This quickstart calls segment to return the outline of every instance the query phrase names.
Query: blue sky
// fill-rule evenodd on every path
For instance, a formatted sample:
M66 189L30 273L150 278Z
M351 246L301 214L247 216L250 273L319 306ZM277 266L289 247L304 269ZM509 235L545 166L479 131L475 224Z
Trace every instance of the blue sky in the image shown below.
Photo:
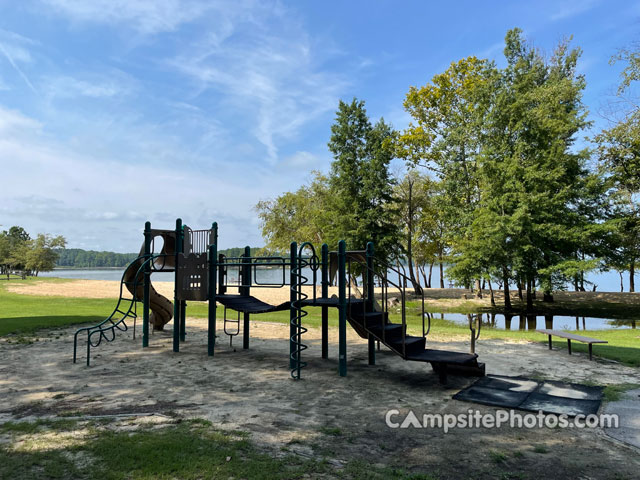
M171 228L178 216L192 227L204 228L216 219L221 227L220 247L263 244L253 205L305 183L312 169L327 171L331 158L326 146L339 99L363 98L372 119L382 116L400 130L410 122L401 105L410 85L422 86L451 63L470 54L502 62L503 37L508 29L519 26L529 41L549 55L562 37L573 35L573 44L584 49L579 67L588 80L584 100L597 129L606 124L601 115L617 85L620 66L609 66L609 57L639 38L640 3L625 1L496 1L492 2L358 1L324 1L68 0L0 1L0 230L18 223L32 233L43 232L66 235L69 247L135 252L140 246L144 222L149 219L154 227Z

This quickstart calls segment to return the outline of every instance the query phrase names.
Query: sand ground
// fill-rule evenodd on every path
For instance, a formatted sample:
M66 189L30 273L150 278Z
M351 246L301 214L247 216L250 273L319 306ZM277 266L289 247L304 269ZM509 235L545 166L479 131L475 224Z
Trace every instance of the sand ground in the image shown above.
M91 415L153 412L210 419L217 428L246 430L257 444L277 456L286 450L306 457L329 458L336 469L353 457L379 465L395 465L414 472L430 472L439 478L636 478L640 467L640 452L609 438L599 429L454 429L445 434L441 429L391 429L384 424L386 411L398 408L402 415L412 409L416 415L439 413L495 412L494 408L452 400L452 395L472 382L473 378L453 377L442 387L428 365L406 362L388 351L378 352L376 366L367 366L367 345L351 329L348 333L348 377L337 376L337 331L330 331L328 361L320 358L320 330L310 329L303 337L310 348L302 354L308 363L299 382L290 378L288 367L288 325L251 321L251 349L243 350L239 336L234 341L235 351L220 329L215 357L206 356L206 320L187 318L188 336L179 353L172 353L171 323L165 332L154 332L149 348L141 349L139 336L134 340L130 330L92 352L92 367L85 367L83 348L77 365L72 363L72 338L75 328L42 331L25 344L13 343L11 337L0 338L0 421L55 415ZM546 345L480 338L476 347L481 360L487 364L487 373L601 384L639 383L639 370L601 359L590 363L584 355L569 356L563 351L548 351ZM430 339L431 348L469 351L469 342ZM66 283L48 285L58 296ZM506 457L496 463L496 452ZM75 284L72 296L81 296Z

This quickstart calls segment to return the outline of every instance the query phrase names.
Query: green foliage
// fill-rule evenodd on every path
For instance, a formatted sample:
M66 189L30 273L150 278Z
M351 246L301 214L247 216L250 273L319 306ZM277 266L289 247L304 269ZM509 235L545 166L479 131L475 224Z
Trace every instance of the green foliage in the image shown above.
M70 249L61 249L57 250L59 257L56 266L61 267L88 268L119 267L125 267L133 260L138 257L138 253L117 253L105 251L95 251L72 248Z
M397 228L389 214L389 210L392 206L393 194L392 188L393 182L389 172L389 165L394 155L392 140L395 134L392 128L381 119L375 125L371 125L364 106L364 102L354 98L350 104L340 101L335 121L331 128L332 135L328 145L334 157L329 178L332 196L335 202L332 223L332 230L347 242L348 248L363 249L368 241L374 241L377 255L383 258L388 258L396 247L397 239Z
M310 241L317 244L325 242L334 245L337 241L330 227L331 216L333 211L332 198L327 177L317 172L313 172L309 185L304 185L294 192L286 192L275 199L260 201L255 207L262 224L262 234L269 248L281 252L289 252L291 242L295 240L300 241Z
M559 287L576 274L576 262L580 262L581 272L599 266L597 261L582 261L583 257L596 254L590 234L597 232L587 227L598 221L597 209L601 204L603 188L586 168L587 151L575 151L573 145L577 134L588 125L581 97L585 85L584 78L576 72L580 49L570 49L568 41L561 42L549 60L524 42L519 28L507 32L505 40L506 68L500 69L490 62L471 57L452 64L444 73L435 76L431 83L421 88L411 87L404 105L415 121L398 139L397 149L410 164L424 166L433 171L440 181L442 192L438 206L444 222L446 244L450 249L448 275L468 286L474 278L499 278L506 286L511 278L523 285L533 286L537 280L547 292Z
M59 255L58 249L65 246L66 240L61 236L53 237L47 234L38 234L35 239L31 239L29 235L22 227L15 226L0 233L0 273L6 273L12 270L24 271L27 275L37 275L42 271L49 271L53 269Z

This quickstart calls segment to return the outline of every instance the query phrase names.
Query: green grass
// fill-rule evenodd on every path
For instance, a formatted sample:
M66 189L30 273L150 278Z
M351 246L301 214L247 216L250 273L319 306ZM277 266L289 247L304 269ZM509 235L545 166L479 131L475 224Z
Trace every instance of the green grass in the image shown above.
M309 459L291 453L277 458L261 451L253 445L244 432L225 432L217 430L206 420L196 419L160 426L138 426L134 431L124 431L104 423L78 422L72 426L79 432L69 432L69 422L36 422L30 427L15 428L16 424L2 430L13 435L12 442L0 445L0 478L22 479L43 478L80 478L108 480L131 479L190 479L213 478L288 479L328 475L339 478L376 479L432 479L433 477L409 474L400 469L378 467L356 460L347 463L343 470L336 470L324 459ZM66 438L73 438L73 442L61 442L53 435L67 432ZM10 446L20 440L15 449Z
M545 454L549 452L548 448L546 446L542 445L535 445L533 450L535 454L536 453L541 454Z
M29 334L41 328L59 327L75 324L97 323L111 313L116 303L116 299L91 299L21 295L7 292L5 287L9 282L2 282L0 286L0 303L3 307L0 313L0 336L15 333ZM608 341L608 344L593 345L594 356L612 359L631 366L640 367L640 330L636 329L588 330L580 333ZM479 344L485 339L506 339L527 340L540 343L546 343L547 337L534 331L506 330L482 328ZM452 337L467 340L470 336L469 328L450 321L433 317L430 337ZM409 333L418 333L423 329L417 303L410 303L407 318ZM256 320L288 324L289 320L289 311L282 311L253 316ZM206 302L188 302L187 315L198 318L207 318L208 307ZM318 306L305 309L309 313L303 320L303 325L311 327L321 327L321 310ZM329 327L337 327L338 323L337 309L329 308ZM572 351L588 353L588 346L577 342L572 342ZM567 350L567 340L557 339L553 341L554 349ZM38 281L59 282L68 280L50 278L42 279ZM391 321L400 322L400 315L391 313ZM223 313L223 308L218 308L217 317L221 320ZM456 313L465 313L463 308ZM32 278L23 282L33 282ZM474 312L478 310L476 305Z
M504 463L507 459L507 455L504 453L496 450L493 450L489 451L489 456L492 462L497 464Z
M626 391L635 389L640 388L640 384L630 383L623 384L608 385L604 388L603 393L605 400L610 401L616 401L621 399L623 395Z
M35 279L31 277L24 281L6 282L0 283L0 337L12 333L30 334L41 328L61 327L75 324L94 323L104 319L113 311L116 302L112 299L95 299L37 296L15 294L7 291L6 285L32 283L38 281L57 283L68 281L54 278L41 278Z

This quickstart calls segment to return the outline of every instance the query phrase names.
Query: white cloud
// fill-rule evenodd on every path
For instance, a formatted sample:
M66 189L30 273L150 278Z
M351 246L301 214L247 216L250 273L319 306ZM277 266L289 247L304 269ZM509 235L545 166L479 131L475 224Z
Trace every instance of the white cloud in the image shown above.
M178 0L41 0L45 4L74 21L80 22L110 24L115 26L128 25L143 34L153 34L173 31L183 24L193 21L205 12L209 7L207 1Z

